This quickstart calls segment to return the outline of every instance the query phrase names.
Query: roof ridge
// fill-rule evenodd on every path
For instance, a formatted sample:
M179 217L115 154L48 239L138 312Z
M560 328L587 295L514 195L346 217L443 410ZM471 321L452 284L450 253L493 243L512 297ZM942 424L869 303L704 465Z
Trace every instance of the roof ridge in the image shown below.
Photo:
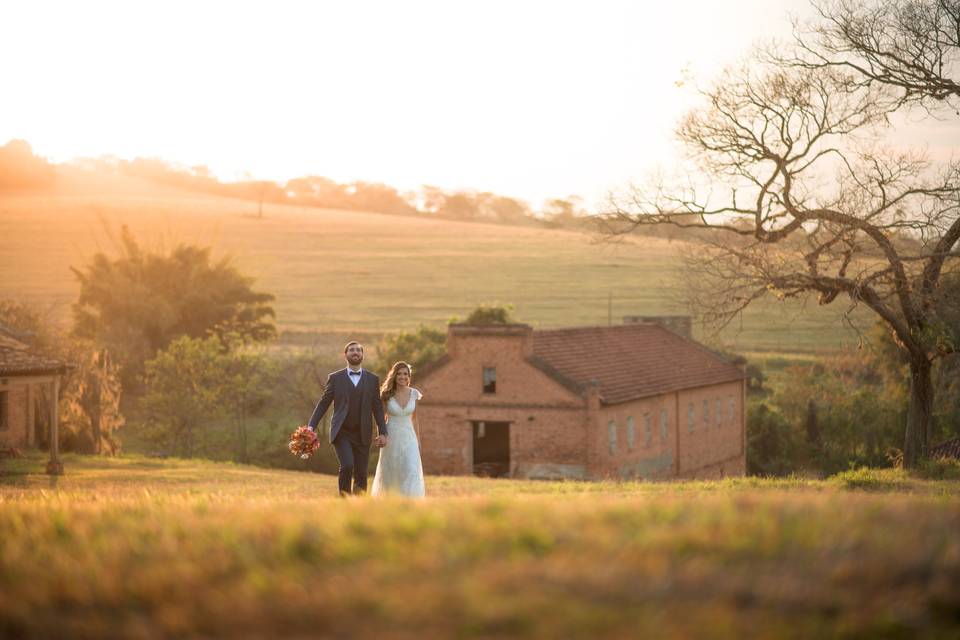
M674 333L661 325L654 323L635 323L637 324L601 325L593 325L551 328L535 329L534 334L570 332L594 331L599 330L603 331L618 330L631 330L635 331L641 329L660 329Z
M535 330L534 333L538 333L585 330L593 330L597 329L606 331L611 330L629 330L636 331L641 328L662 332L665 335L675 337L688 344L732 366L738 366L723 354L690 337L678 333L656 322L642 322L644 323L622 324L605 326L601 325L591 325L580 327L566 327L554 329L549 329Z
M641 323L624 325L574 327L534 331L533 353L563 376L582 385L593 377L601 382L600 394L606 404L615 404L647 396L741 380L744 376L742 368L708 347L656 323ZM607 356L590 357L593 341L598 349L606 350Z

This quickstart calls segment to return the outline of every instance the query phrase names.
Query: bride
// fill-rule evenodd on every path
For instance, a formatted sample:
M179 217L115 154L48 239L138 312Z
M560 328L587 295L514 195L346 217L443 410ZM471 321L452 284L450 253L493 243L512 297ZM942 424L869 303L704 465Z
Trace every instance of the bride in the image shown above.
M410 497L423 497L425 493L424 481L418 439L414 426L416 403L423 396L418 390L411 387L412 370L410 365L402 361L394 364L380 389L380 393L387 415L390 437L389 445L381 449L372 488L372 496L393 494Z

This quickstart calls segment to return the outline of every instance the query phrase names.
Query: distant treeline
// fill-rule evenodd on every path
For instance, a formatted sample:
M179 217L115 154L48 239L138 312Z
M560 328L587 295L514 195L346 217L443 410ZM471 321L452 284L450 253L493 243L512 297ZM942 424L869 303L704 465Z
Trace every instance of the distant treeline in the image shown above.
M450 220L585 229L593 220L578 196L548 199L537 210L521 200L488 192L462 190L450 192L427 184L417 190L401 192L389 185L360 181L340 183L322 176L305 176L292 179L283 185L270 181L252 179L236 182L220 182L206 166L182 167L159 159L139 158L129 161L110 156L81 160L80 166L103 173L126 175L181 189L259 202L261 210L264 203L288 204L399 215L419 216ZM29 144L22 140L12 140L0 148L0 190L42 190L53 186L56 179L56 167L34 154ZM745 244L754 241L751 235L736 236L710 229L690 228L701 219L695 212L684 216L672 216L672 223L646 224L630 229L629 233L671 240L714 240L722 233L723 242ZM917 239L907 230L895 234L893 240L916 248ZM608 218L603 223L612 230L624 222ZM748 227L745 222L732 219L726 225Z
M320 176L305 176L292 179L282 185L271 181L250 179L236 182L221 182L204 166L184 167L154 158L138 158L129 161L109 156L79 161L81 167L103 173L129 176L180 189L258 202L261 206L265 203L287 204L398 215L419 216L450 220L573 228L585 228L590 214L578 196L548 199L537 210L522 200L487 192L463 190L449 191L426 185L417 190L401 192L386 184L361 181L342 183ZM55 166L34 154L30 145L22 140L12 140L0 149L0 190L42 190L53 186L57 174ZM633 233L669 239L688 239L710 234L669 224L640 226Z
M423 186L418 190L401 192L389 185L360 181L341 183L322 176L305 176L292 179L282 185L272 181L250 180L235 182L220 182L206 166L180 167L158 159L140 158L129 161L113 158L102 158L85 163L94 168L136 177L176 188L256 201L262 203L290 204L398 215L427 216L451 220L559 226L576 226L582 223L588 213L577 196L549 199L537 210L524 201L488 192L466 191L447 191L431 186Z
M51 186L55 179L55 168L44 159L34 155L31 147L25 140L12 140L0 148L0 190L41 189Z
M125 175L184 190L247 200L263 203L287 204L398 215L419 216L450 220L573 228L585 228L590 214L578 196L548 199L536 210L525 201L493 193L466 190L450 191L427 185L417 190L401 192L386 184L361 181L342 183L320 176L305 176L292 179L282 185L271 181L250 179L236 182L221 182L204 166L184 167L154 158L138 158L129 161L109 156L79 161L81 167L103 173ZM56 167L34 153L26 140L12 140L0 149L0 190L40 190L52 187L56 179ZM707 230L687 228L666 224L638 226L632 233L667 239L706 239L715 235ZM690 222L697 220L698 216L690 214ZM681 217L673 222L686 222Z

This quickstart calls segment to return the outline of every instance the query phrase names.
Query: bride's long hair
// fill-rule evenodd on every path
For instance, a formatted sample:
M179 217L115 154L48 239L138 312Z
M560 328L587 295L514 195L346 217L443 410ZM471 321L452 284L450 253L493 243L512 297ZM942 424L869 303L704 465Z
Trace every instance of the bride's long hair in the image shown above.
M397 386L396 378L400 369L406 369L412 381L412 368L410 364L402 361L398 361L392 366L380 388L380 396L382 401L386 402L395 395Z

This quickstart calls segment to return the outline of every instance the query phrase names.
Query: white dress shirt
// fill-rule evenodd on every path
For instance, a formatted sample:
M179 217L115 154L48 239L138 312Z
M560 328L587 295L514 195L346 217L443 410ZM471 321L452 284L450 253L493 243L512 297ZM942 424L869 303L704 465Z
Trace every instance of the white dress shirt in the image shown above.
M348 368L348 377L354 385L355 387L358 386L360 381L362 377L362 371L363 373L362 367L359 371L360 376L353 374L352 370Z

